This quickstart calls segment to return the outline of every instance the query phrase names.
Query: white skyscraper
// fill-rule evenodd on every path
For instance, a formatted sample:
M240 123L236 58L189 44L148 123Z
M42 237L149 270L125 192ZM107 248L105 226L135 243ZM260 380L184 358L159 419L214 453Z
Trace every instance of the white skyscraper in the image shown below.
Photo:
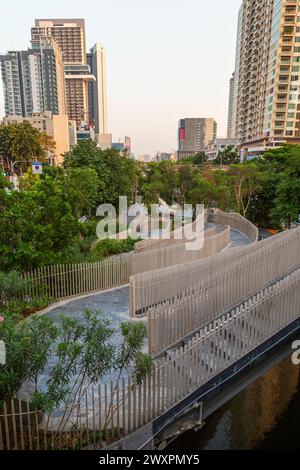
M90 51L87 55L87 62L90 66L91 72L95 77L97 81L89 83L89 113L90 121L94 123L96 134L108 134L107 113L107 98L106 75L106 54L104 48L97 42L90 50Z

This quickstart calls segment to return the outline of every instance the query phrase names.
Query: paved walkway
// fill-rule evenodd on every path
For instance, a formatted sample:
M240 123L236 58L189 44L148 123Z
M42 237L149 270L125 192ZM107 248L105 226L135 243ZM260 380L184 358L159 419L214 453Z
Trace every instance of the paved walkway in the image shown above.
M112 327L117 328L120 322L130 319L129 312L129 290L128 286L123 288L100 293L83 298L67 301L64 305L54 308L46 314L58 322L59 320L59 315L62 314L78 319L82 317L84 310L87 309L94 311L101 311L105 318L110 318L112 322ZM251 244L251 242L245 235L240 232L235 230L231 230L231 243L229 247L231 249L238 246ZM219 225L218 229L222 229L223 227Z
M119 326L121 322L132 319L129 314L129 286L125 287L71 300L60 302L60 305L53 308L48 308L45 314L58 323L61 322L59 318L61 314L77 319L82 318L83 314L86 309L102 314L106 318L110 319L112 328L114 328L116 332L113 338L114 343L117 347L121 342L121 338ZM251 242L245 235L235 230L231 230L231 243L228 250L238 246L250 244ZM50 360L49 366L44 372L39 381L39 385L44 388L50 371L56 361L56 357L53 355ZM24 398L31 395L33 391L31 385L27 383L22 387L21 394ZM114 378L112 374L101 380L101 383L108 383ZM57 416L61 416L62 410L57 410ZM225 227L217 226L219 232ZM145 342L144 351L147 351L147 342ZM214 224L208 224L210 227Z

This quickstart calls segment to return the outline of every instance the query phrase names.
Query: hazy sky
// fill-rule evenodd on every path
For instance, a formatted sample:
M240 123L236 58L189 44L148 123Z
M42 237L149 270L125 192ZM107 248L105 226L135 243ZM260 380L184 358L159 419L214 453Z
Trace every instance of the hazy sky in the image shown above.
M234 67L235 46L238 9L242 0L87 0L52 0L48 2L37 0L0 0L1 25L0 32L0 53L15 49L25 49L29 46L30 30L35 18L86 18L87 44L89 48L96 42L100 42L107 51L107 61L109 128L115 142L126 134L133 138L133 152L153 154L157 151L167 151L177 148L177 131L178 119L186 117L214 117L218 123L218 136L226 135L229 80ZM0 116L3 112L2 88L0 89Z

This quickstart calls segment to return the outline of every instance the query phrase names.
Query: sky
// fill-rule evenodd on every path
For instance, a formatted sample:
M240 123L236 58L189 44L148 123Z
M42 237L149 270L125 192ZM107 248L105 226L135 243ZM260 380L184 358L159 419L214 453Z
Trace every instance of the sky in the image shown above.
M158 151L167 152L177 148L177 131L179 119L187 117L214 117L218 124L218 137L226 136L229 86L229 80L234 68L235 47L238 10L242 0L87 0L52 0L48 3L37 0L0 0L0 54L10 50L26 49L30 44L30 30L35 18L86 18L87 47L99 41L107 51L108 112L109 130L113 135L113 142L131 136L134 154L154 154ZM0 84L0 116L3 115L3 92Z

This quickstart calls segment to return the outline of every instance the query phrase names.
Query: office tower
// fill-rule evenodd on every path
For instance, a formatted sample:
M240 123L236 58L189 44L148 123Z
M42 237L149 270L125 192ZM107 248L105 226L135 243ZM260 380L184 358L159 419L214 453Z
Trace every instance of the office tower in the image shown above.
M242 146L246 153L260 146L279 145L283 142L300 143L300 125L299 121L300 93L300 18L299 1L293 0L244 0L239 17L240 28L238 32L237 51L237 62L238 84L237 99L233 109L236 114L236 137L242 141Z
M36 44L34 49L29 49L26 51L11 51L0 57L5 103L5 112L6 116L14 116L25 117L30 116L34 113L42 113L48 111L55 115L66 115L66 110L65 91L64 70L61 52L54 41L50 38L41 37Z
M82 121L89 122L88 101L88 82L96 79L90 72L90 68L86 62L86 52L85 23L83 19L37 19L31 31L33 48L36 41L39 41L40 36L48 36L54 38L62 52L65 69L66 91L67 113L70 120L75 120L79 128Z
M61 165L63 162L63 154L70 150L70 138L69 131L70 133L68 118L66 114L62 115L53 115L48 111L46 112L34 113L30 116L24 117L13 116L4 118L3 121L4 125L15 124L19 124L23 122L28 122L35 128L53 138L55 145L55 149L48 151L47 159L51 165Z
M89 119L94 125L96 134L108 134L107 115L107 101L106 78L106 56L104 48L97 42L87 55L87 63L90 67L91 72L97 81L91 81L89 84Z
M213 118L187 118L179 120L178 143L178 159L181 159L190 156L194 155L205 150L206 146L211 142L215 140L217 132L217 124Z

